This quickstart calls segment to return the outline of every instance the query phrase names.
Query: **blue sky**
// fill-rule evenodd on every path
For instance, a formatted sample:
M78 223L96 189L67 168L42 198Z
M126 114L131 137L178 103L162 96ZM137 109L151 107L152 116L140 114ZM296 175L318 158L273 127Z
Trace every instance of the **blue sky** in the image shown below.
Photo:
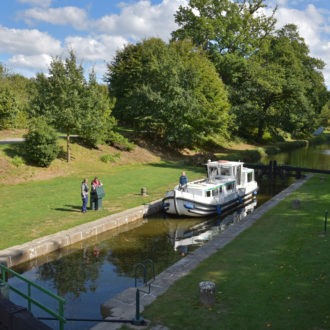
M170 33L177 28L173 16L179 6L187 4L188 0L56 0L0 0L0 61L14 72L20 73L28 77L32 77L38 72L46 72L53 56L66 56L68 49L74 49L87 71L93 66L100 79L105 72L105 64L111 61L116 51L128 43L137 41L154 36L159 37L166 41L170 39ZM330 0L267 0L268 7L265 11L268 15L277 2L278 8L276 16L278 23L278 28L288 23L293 23L298 26L299 32L309 46L312 56L322 59L327 65L323 73L330 91Z

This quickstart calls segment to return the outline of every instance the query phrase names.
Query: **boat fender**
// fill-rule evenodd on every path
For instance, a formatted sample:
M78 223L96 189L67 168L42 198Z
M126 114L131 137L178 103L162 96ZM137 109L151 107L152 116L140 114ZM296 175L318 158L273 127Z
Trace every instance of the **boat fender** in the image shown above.
M185 208L190 209L194 209L194 204L190 203L185 203L184 206Z
M255 195L257 195L257 191L256 190L252 193Z
M238 200L240 204L243 204L243 200L241 196L238 196Z
M221 212L221 205L217 205L216 209L217 207L217 214L219 214L220 216Z

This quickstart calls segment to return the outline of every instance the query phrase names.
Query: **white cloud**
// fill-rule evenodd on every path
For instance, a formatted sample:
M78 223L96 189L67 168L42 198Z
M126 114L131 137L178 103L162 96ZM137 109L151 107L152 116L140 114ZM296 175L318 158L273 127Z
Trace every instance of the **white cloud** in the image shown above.
M29 29L11 29L4 27L0 25L0 52L9 54L14 55L24 54L25 55L36 55L45 53L49 54L54 55L58 54L61 50L61 46L60 41L53 38L46 33L41 32L35 29L27 30Z
M79 57L85 60L90 61L100 61L98 60L110 61L115 54L116 50L121 48L129 42L121 36L117 36L98 35L100 36L95 36L83 37L75 36L67 37L65 40L66 47L74 50Z
M51 62L52 58L50 55L46 54L30 55L30 56L19 54L21 55L16 55L11 58L8 60L8 64L17 67L34 69L35 70L46 70L48 69Z
M32 25L36 21L40 21L47 22L52 24L61 25L72 25L75 29L80 30L84 30L88 28L88 19L86 11L77 7L69 6L68 7L56 8L34 8L26 10L22 13L26 23Z
M52 0L16 0L21 3L25 3L33 6L48 7L51 5Z
M121 35L126 38L130 38L135 40L139 40L153 36L168 40L170 36L171 31L175 30L177 26L174 21L174 14L180 5L187 5L187 0L163 0L162 2L156 5L152 5L150 1L141 1L131 4L121 3L121 15L107 15L95 22L95 28L103 33Z
M149 37L154 36L169 40L171 31L175 30L177 26L174 21L174 14L180 5L186 5L188 0L164 0L160 3L153 6L149 0L141 0L131 4L121 3L120 6L121 11L119 15L106 15L99 19L93 20L89 18L87 12L83 9L76 7L44 8L33 8L26 10L21 13L24 18L25 22L31 25L39 21L46 22L56 25L71 25L77 30L93 30L110 35L116 35L136 40L140 40Z

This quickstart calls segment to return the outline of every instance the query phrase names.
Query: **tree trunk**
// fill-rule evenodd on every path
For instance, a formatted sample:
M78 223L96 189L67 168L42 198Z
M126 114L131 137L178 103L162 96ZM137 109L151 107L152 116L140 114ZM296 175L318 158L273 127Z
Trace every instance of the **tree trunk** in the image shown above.
M71 159L70 154L70 133L68 129L67 132L67 138L66 136L67 144L67 162L70 162L70 157Z
M260 119L259 122L258 127L257 140L258 142L262 142L262 138L264 133L264 127L265 123L264 119Z
M267 117L267 113L269 106L270 108L271 102L272 101L267 100L264 105L262 111L259 121L258 126L257 140L258 142L262 142L263 135L265 130L266 121Z

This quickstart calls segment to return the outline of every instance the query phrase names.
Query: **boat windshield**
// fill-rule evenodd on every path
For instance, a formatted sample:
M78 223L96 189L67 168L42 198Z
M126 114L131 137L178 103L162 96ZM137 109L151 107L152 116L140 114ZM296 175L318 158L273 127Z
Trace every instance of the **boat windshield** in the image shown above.
M221 175L224 176L229 176L231 175L230 170L231 169L227 167L223 167L222 165L221 170Z

